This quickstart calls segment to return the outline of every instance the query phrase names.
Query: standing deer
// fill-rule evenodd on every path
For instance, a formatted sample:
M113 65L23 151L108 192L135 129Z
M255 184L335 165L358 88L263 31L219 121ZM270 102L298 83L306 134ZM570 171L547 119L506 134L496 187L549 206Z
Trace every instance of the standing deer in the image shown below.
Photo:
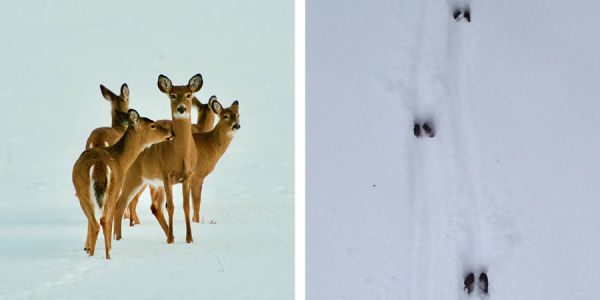
M111 146L119 140L123 135L127 128L119 120L114 110L117 110L123 112L127 112L129 108L129 90L127 84L124 83L121 88L121 95L118 96L104 86L100 85L102 95L106 100L111 102L111 115L112 123L111 127L102 127L94 129L92 132L86 143L86 150L95 147L106 147ZM126 211L127 218L129 214Z
M94 130L92 132L86 143L86 150L91 148L100 147L107 147L112 145L119 140L127 129L119 120L115 111L127 112L129 108L129 90L127 84L123 84L121 88L121 95L117 96L112 92L102 85L100 85L101 91L105 99L111 102L111 111L112 123L111 127L101 127Z
M94 130L92 132L86 143L86 150L95 147L106 147L111 146L121 138L127 128L119 121L115 111L116 110L127 112L129 108L129 90L127 84L124 83L121 88L121 95L118 96L104 86L100 85L102 95L106 100L111 102L111 108L112 127L101 127ZM125 212L125 217L129 218L129 212Z
M192 133L210 132L214 127L215 113L213 112L208 104L203 104L194 96L192 100L192 106L196 108L198 112L197 124L192 124ZM124 218L130 218L130 226L134 226L136 224L140 224L136 211L137 204L141 195L147 186L145 184L128 205L129 217L126 210L124 214ZM155 189L153 186L150 186L150 191L151 199L154 199L160 195L164 194L164 189L160 187ZM171 120L160 120L156 123L167 127L171 126ZM155 196L156 192L161 193Z
M209 105L220 117L219 121L212 131L205 133L201 133L193 134L194 142L197 150L198 158L196 168L191 180L191 188L194 210L193 222L199 222L199 213L201 192L204 178L212 172L215 166L228 147L234 136L237 130L241 128L238 114L239 102L235 101L229 108L223 109L221 105L217 100L216 96L212 96L209 101ZM151 208L167 237L171 231L172 224L167 225L162 210L164 198L162 193L155 193ZM187 232L191 234L185 238L189 242L193 242L189 220L189 210L184 209L186 221ZM184 198L189 196L184 189ZM184 208L186 202L184 199ZM169 210L170 204L167 207Z
M241 129L238 110L239 108L239 102L235 100L229 108L224 109L217 100L216 96L212 96L209 101L209 105L215 113L219 115L219 122L211 132L194 134L193 136L198 155L196 169L192 177L191 188L194 214L193 219L194 222L200 222L199 214L201 199L201 193L204 179L213 171L216 164L227 149L237 130ZM155 208L161 208L155 204Z
M167 198L169 219L169 228L167 236L167 243L174 244L173 227L173 217L174 209L172 191L172 185L182 182L184 199L183 207L186 214L186 222L189 222L189 205L190 183L191 176L196 167L197 159L197 153L192 134L191 120L189 111L192 105L192 95L201 89L203 83L201 74L197 74L189 80L188 85L180 86L173 86L171 80L161 74L158 79L158 86L160 91L169 96L172 115L172 127L175 135L172 140L154 145L142 152L127 172L121 194L116 204L115 227L116 240L121 239L121 226L124 210L134 197L145 184L149 184L155 187L163 187ZM188 225L187 243L194 242L191 238L191 229Z
M88 220L88 231L84 249L92 256L94 255L96 243L100 228L102 225L106 251L106 258L110 259L112 223L115 200L121 188L125 174L128 169L142 150L154 143L167 140L173 136L172 132L149 119L140 117L136 110L130 109L127 113L115 110L116 117L128 128L119 141L112 146L95 148L84 151L74 165L72 177L74 186L82 208ZM101 215L99 224L95 216L96 208L100 211Z

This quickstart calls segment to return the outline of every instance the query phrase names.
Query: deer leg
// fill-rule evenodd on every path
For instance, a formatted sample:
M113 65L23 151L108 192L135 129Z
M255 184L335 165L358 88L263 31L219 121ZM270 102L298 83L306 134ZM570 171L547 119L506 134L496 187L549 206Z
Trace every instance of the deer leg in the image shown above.
M92 231L92 235L90 238L90 245L89 256L93 256L95 252L95 248L100 229L100 224L95 220L95 216L92 222L92 226L91 231Z
M110 259L110 253L109 255L110 247L111 232L109 232L110 228L110 226L107 221L110 219L103 215L100 219L100 225L102 226L105 243L105 245L106 259Z
M182 183L183 203L183 207L185 216L186 226L186 242L189 243L193 243L193 239L191 230L190 215L190 205L189 201L190 195L190 186L191 180L186 180L186 181Z
M159 192L160 187L155 187L151 185L149 187L151 198L152 199L154 199L155 195L155 193ZM164 193L164 191L161 191L161 193Z
M95 208L92 202L88 191L76 191L77 197L79 198L82 209L88 220L88 231L86 239L86 252L91 256L93 256L95 248L96 241L99 233L99 225L95 218Z
M136 176L139 174L132 174L132 168L130 168L126 174L126 176L121 193L118 200L115 204L115 209L113 218L114 220L114 229L117 241L122 238L121 233L121 228L124 211L128 204L143 186L143 180L141 176Z
M164 189L160 188L161 187L155 188L150 187L155 190L153 194L152 192L153 197L152 202L150 209L155 216L166 236L168 237L168 226L165 220L163 211L162 207L165 200L164 193Z
M192 196L193 212L193 222L200 222L199 214L201 199L201 190L202 192L203 179L201 180L197 180L196 178L192 178L191 191Z
M85 252L89 254L91 245L92 229L92 223L89 219L88 221L88 227L86 241L84 248Z
M113 221L114 216L112 214L108 223L109 227L109 234L108 238L109 244L109 250L112 250L112 237L113 229L113 225L114 219Z
M144 185L128 205L128 209L130 213L130 226L134 226L136 224L140 224L137 214L136 209L140 196L148 185Z
M167 211L169 216L168 233L167 243L170 244L174 244L173 225L174 203L173 204L172 187L169 181L168 176L164 176L164 187L167 204Z

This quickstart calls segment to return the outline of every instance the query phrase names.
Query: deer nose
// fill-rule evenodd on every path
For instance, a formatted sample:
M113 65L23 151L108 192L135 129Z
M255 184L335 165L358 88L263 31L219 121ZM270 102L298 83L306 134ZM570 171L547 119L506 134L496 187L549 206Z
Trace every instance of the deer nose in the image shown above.
M233 129L237 130L241 128L242 127L238 124L235 124L233 127Z
M184 106L179 106L177 109L178 113L183 114L186 112L186 107Z

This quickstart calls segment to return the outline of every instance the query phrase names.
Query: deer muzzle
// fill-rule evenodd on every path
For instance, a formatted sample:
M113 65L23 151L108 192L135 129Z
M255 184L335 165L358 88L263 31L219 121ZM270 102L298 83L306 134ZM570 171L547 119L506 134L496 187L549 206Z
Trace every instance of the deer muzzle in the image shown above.
M173 117L177 119L184 118L189 118L190 115L188 111L187 113L187 109L185 105L183 104L182 104L178 106L176 110L177 112L173 114Z

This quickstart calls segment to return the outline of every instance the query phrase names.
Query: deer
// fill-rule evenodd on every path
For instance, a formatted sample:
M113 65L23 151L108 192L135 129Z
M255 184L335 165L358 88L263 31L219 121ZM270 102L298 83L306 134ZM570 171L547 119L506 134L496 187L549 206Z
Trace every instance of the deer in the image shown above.
M219 121L211 132L193 134L194 142L197 151L198 157L196 168L191 179L191 189L193 201L194 214L193 221L199 222L200 197L204 179L214 170L215 166L227 149L235 134L241 127L238 114L239 102L235 101L229 108L224 109L217 100L216 96L212 96L208 104L219 117ZM166 235L173 231L171 228L172 224L167 225L162 210L164 199L162 192L154 195L151 209ZM190 228L189 217L189 211L184 209L186 220L186 227ZM193 242L190 230L190 236L185 237L187 242ZM186 195L184 189L184 198L190 194ZM166 206L169 210L170 204ZM186 203L184 199L184 208Z
M126 175L121 193L116 204L114 221L116 241L122 238L121 226L124 210L144 185L148 184L157 187L162 187L168 203L167 209L169 216L169 229L167 235L167 244L174 244L173 225L173 216L174 210L172 190L172 185L182 183L184 199L183 204L186 215L186 223L189 223L189 208L190 180L197 163L197 153L192 134L191 120L189 111L192 105L192 96L201 89L203 82L201 74L197 74L190 79L187 85L174 86L169 78L161 74L158 79L158 89L169 97L172 116L171 122L174 135L172 140L153 145L140 154L129 169ZM194 241L191 238L191 227L187 225L186 241L190 243Z
M213 171L217 163L229 146L236 132L241 128L238 110L239 110L239 103L236 99L229 108L224 109L218 101L216 96L212 96L208 104L211 108L219 117L219 121L211 132L194 134L194 141L198 155L198 162L196 166L196 170L192 176L191 189L193 208L193 222L200 222L199 214L201 199L201 193L204 179Z
M118 141L124 133L127 128L118 119L114 111L117 110L124 112L128 111L129 107L129 90L127 84L124 83L121 87L121 94L118 96L104 86L100 84L101 93L106 100L111 102L111 107L112 127L102 127L94 129L92 132L86 143L86 150L95 147L107 147L112 145ZM129 218L129 212L126 210L124 218ZM156 122L165 126L168 124L162 124L160 120ZM168 126L170 126L169 122Z
M106 147L111 146L121 138L127 128L119 120L115 112L116 109L123 112L127 112L129 108L129 90L127 85L125 82L121 87L121 94L118 96L104 86L100 85L101 92L104 98L111 103L111 115L112 123L111 127L102 127L94 129L86 142L86 150L95 147ZM129 215L126 211L126 218Z
M100 147L106 147L111 146L119 140L127 129L119 120L115 111L127 112L129 108L129 90L127 84L124 83L121 87L121 94L118 96L104 86L100 85L101 92L104 98L111 103L111 113L112 123L111 127L102 127L94 129L90 135L86 143L86 150L91 148Z
M219 121L213 130L207 133L199 133L193 135L196 148L198 155L198 161L195 172L192 177L191 188L194 215L193 216L193 222L200 222L199 214L201 199L201 193L204 179L213 171L217 163L229 146L236 132L241 128L238 110L239 110L239 103L236 99L229 108L223 109L222 105L218 102L216 96L212 96L209 101L209 105L216 114L219 115Z
M126 172L143 149L155 143L168 140L173 137L173 133L168 129L147 118L141 118L135 109L129 109L127 113L115 109L116 118L128 128L121 138L112 146L92 148L84 151L74 165L72 176L73 184L82 209L88 220L88 230L84 249L90 256L94 255L97 240L101 226L103 231L106 253L106 259L110 259L111 239L115 200L121 189ZM98 209L101 215L98 223L95 214Z
M203 104L194 96L192 99L192 107L196 108L198 112L197 120L197 124L192 124L192 134L197 133L208 132L214 128L215 113L212 110L208 104ZM129 204L127 209L124 214L124 218L129 218L130 222L130 227L140 223L136 210L137 204L142 193L146 189L147 185L144 185L140 191L136 195ZM150 186L150 191L151 199L155 199L155 193L158 192L160 196L164 193L164 189L160 188L155 189L153 186ZM155 122L168 127L171 127L171 120L160 120ZM127 210L130 212L128 216Z

